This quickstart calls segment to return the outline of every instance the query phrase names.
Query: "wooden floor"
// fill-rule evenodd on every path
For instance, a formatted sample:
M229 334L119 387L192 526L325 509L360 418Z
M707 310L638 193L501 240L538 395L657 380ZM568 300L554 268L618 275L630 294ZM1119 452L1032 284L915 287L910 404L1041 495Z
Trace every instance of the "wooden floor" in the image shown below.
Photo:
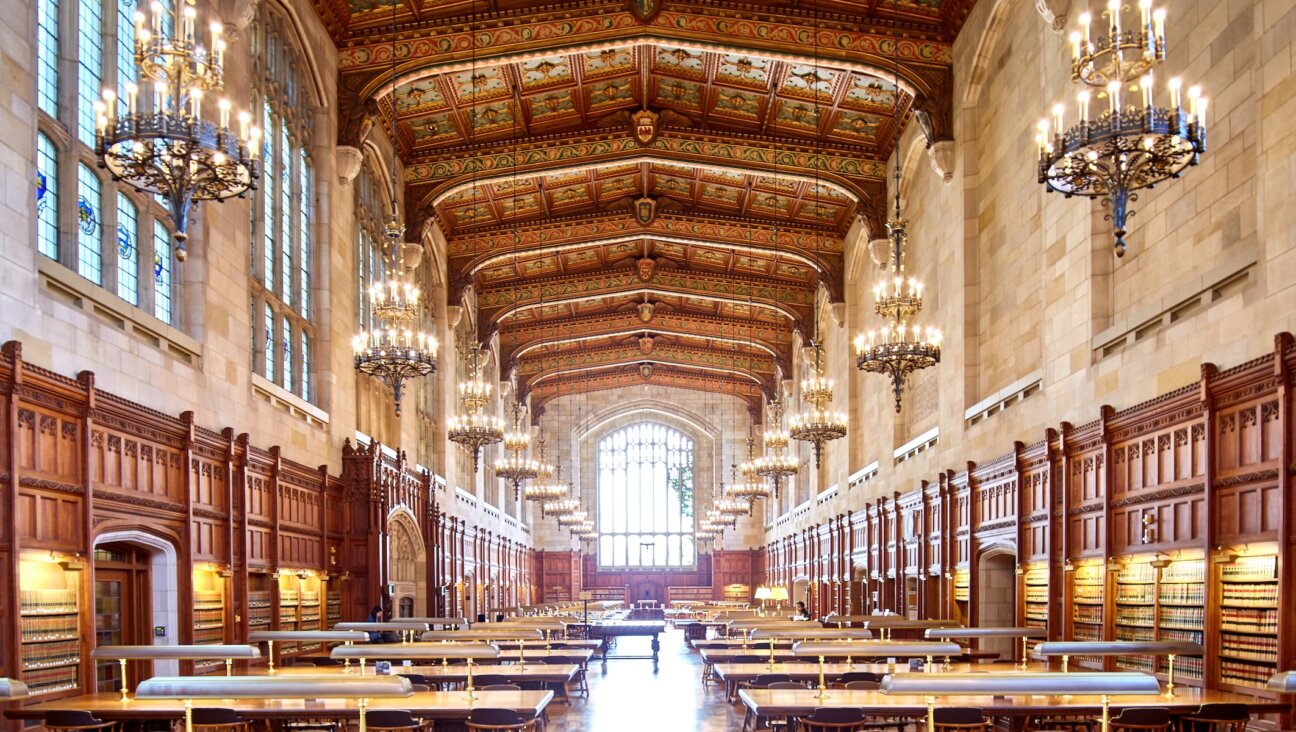
M586 730L602 732L716 732L741 729L743 717L743 707L726 702L723 688L713 683L704 688L700 682L701 662L698 654L689 650L680 631L671 630L661 636L660 668L654 673L652 660L610 658L605 671L596 660L589 664L590 694L588 700L578 695L567 704L551 704L549 732L574 732ZM649 639L636 637L619 638L613 654L650 655Z

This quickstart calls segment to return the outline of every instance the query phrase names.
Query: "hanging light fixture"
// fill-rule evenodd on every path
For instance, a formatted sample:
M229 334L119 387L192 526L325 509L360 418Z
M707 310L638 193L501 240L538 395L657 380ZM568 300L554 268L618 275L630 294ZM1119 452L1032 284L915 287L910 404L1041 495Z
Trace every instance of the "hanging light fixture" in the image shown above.
M140 85L126 83L127 99L120 100L112 89L104 89L102 100L95 102L96 129L95 150L99 166L135 190L159 196L171 213L176 260L185 262L190 209L202 201L242 197L257 184L261 133L247 112L237 114L238 134L231 127L231 104L227 98L213 99L224 90L224 57L226 46L220 22L210 24L210 47L204 47L196 28L196 11L191 2L177 2L171 34L164 29L164 7L155 1L147 18L143 12L135 12L135 64ZM213 97L204 116L204 98Z
M777 499L784 480L800 471L800 461L794 456L787 454L787 449L790 443L789 433L782 428L783 406L777 396L769 405L773 427L764 433L766 453L755 461L754 473L770 481L773 487L773 496Z
M1153 68L1166 60L1165 8L1152 9L1152 0L1138 0L1139 25L1130 27L1122 26L1123 1L1111 0L1106 5L1107 32L1091 36L1091 15L1087 12L1079 14L1081 30L1071 33L1073 82L1080 83L1076 124L1067 129L1063 104L1054 105L1051 118L1039 121L1037 138L1039 183L1068 197L1078 195L1101 200L1114 227L1116 257L1122 257L1126 249L1127 219L1134 214L1128 206L1137 200L1137 191L1178 176L1188 165L1196 165L1206 148L1206 117L1208 102L1196 85L1187 90L1188 110L1183 110L1180 78L1171 78L1167 83L1168 107L1155 106ZM1090 101L1107 98L1107 110L1091 117Z
M465 413L454 415L448 422L448 439L472 452L474 473L478 472L482 446L500 443L503 438L503 426L499 418L485 412L485 407L490 403L493 391L492 385L482 378L480 354L481 345L473 342L470 352L470 377L458 384L458 396Z
M527 484L523 490L523 498L539 505L542 519L546 514L546 505L565 498L570 494L570 486L561 479L561 466L555 466L551 475L544 477L537 475L537 479Z
M746 501L749 516L756 500L770 498L771 490L767 481L756 472L756 458L754 454L754 441L750 436L747 440L748 454L747 460L738 466L738 473L743 476L743 480L737 480L729 487L730 496Z
M525 455L530 445L530 436L523 419L525 408L516 399L512 405L513 419L512 429L503 436L504 449L509 452L509 456L495 461L495 475L510 483L514 489L515 499L520 498L522 484L540 475L540 463Z
M898 49L895 61L895 102L893 120L895 135L894 214L887 224L888 234L892 244L890 279L879 283L874 290L875 304L873 310L887 322L880 331L871 331L855 339L857 369L887 375L891 378L896 412L900 411L904 386L910 373L939 364L941 351L941 334L939 330L909 324L909 320L923 309L923 285L915 278L905 278L904 255L907 241L906 222L901 213L900 96Z
M793 439L811 443L814 451L816 468L820 467L823 443L844 437L847 433L848 425L846 414L829 409L834 395L834 381L823 374L823 350L821 342L813 340L811 344L813 353L812 374L801 381L801 394L803 401L808 402L813 406L791 417L789 433Z
M437 368L437 341L432 335L412 329L418 319L421 290L414 281L414 270L421 255L421 246L404 242L406 228L399 214L397 179L396 120L393 115L391 142L392 147L390 200L391 208L390 217L384 226L383 255L387 266L387 280L373 283L370 288L373 330L361 332L353 338L353 360L356 371L378 378L393 390L396 414L400 416L404 381L432 374ZM396 86L396 13L393 5L391 87L394 95ZM407 252L412 261L407 262Z
M581 503L579 499L574 497L570 497L554 501L545 506L547 515L556 518L571 514L581 509Z
M735 518L749 514L750 506L746 501L734 496L721 480L718 491L718 495L714 503L715 510L723 516ZM733 485L737 484L737 475L736 464L730 468Z

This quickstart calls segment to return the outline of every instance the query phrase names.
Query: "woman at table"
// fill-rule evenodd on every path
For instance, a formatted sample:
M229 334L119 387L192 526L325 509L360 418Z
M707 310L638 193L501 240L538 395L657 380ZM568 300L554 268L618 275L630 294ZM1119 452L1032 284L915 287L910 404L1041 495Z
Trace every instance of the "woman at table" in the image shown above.
M811 616L804 601L798 601L796 607L795 619L800 620L809 620Z

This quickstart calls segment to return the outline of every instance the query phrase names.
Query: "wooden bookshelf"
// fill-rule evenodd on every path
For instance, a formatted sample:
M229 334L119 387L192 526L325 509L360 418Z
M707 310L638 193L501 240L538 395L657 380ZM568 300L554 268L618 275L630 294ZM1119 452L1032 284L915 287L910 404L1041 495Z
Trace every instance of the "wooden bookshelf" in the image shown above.
M1095 641L1104 640L1106 571L1104 565L1098 562L1078 563L1072 574L1071 591L1070 639L1080 641ZM1071 664L1077 668L1101 670L1104 665L1102 657L1077 656L1071 658Z
M1157 569L1147 559L1124 564L1115 574L1114 593L1114 635L1116 641L1152 641L1156 639ZM1154 658L1147 656L1120 656L1115 659L1116 669L1123 670L1153 672Z
M1204 644L1206 583L1205 562L1201 559L1184 559L1174 561L1160 569L1157 587L1157 640L1184 641ZM1180 657L1175 660L1175 681L1199 686L1203 679L1204 661L1203 657ZM1158 660L1158 674L1165 675L1168 670L1168 659L1162 658Z
M23 572L23 587L19 593L19 617L21 636L21 676L34 696L77 690L80 686L81 641L79 596L75 584L57 565L50 567L38 567L31 573ZM46 587L29 588L31 584L44 584ZM32 575L39 575L39 580L31 580Z
M1044 563L1035 563L1026 566L1022 578L1024 605L1023 624L1029 628L1047 629L1049 609L1049 571ZM964 583L964 599L968 597L969 584L967 572L963 571ZM1028 654L1032 653L1039 640L1029 640L1027 644ZM956 575L955 598L958 599L958 575Z
M1218 653L1221 688L1240 687L1247 689L1263 688L1268 679L1277 672L1279 605L1278 557L1273 555L1239 557L1235 561L1216 563L1216 569L1219 615Z
M330 629L339 622L342 622L342 592L337 590L331 590L326 593L326 609L325 628Z

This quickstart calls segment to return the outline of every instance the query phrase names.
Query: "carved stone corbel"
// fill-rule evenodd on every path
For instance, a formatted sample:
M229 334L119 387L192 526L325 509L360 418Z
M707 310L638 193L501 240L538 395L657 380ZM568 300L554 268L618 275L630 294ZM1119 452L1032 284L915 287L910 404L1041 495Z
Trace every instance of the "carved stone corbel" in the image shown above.
M1065 28L1068 19L1067 14L1071 0L1035 0L1035 5L1042 18L1048 23L1053 31L1060 34Z
M348 187L361 170L363 159L362 151L357 147L346 145L338 145L336 149L336 170L341 184Z
M219 7L219 14L224 24L224 34L228 40L238 40L243 33L255 18L259 0L221 0Z
M885 238L872 239L868 243L868 250L870 261L880 270L885 270L890 262L892 243L891 239Z
M949 184L953 178L955 159L955 143L951 140L930 143L926 148L931 166L944 183Z

